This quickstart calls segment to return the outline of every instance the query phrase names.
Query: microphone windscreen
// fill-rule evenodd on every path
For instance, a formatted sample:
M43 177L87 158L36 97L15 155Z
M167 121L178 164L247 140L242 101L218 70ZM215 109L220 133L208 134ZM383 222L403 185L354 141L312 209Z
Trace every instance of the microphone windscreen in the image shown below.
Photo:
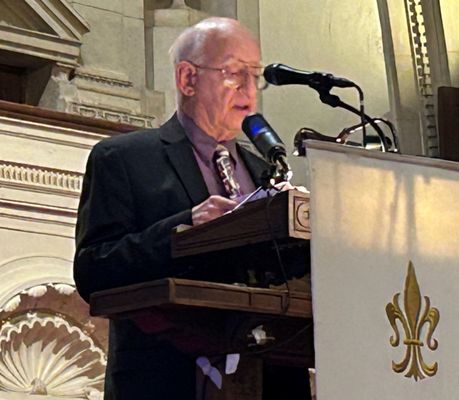
M265 159L269 162L273 162L273 158L280 154L286 154L285 146L277 134L261 114L255 113L245 117L242 123L242 129L246 135Z
M277 72L280 64L281 66L282 64L275 63L269 65L264 68L264 72L263 74L266 81L271 84L275 85L279 85L278 76Z

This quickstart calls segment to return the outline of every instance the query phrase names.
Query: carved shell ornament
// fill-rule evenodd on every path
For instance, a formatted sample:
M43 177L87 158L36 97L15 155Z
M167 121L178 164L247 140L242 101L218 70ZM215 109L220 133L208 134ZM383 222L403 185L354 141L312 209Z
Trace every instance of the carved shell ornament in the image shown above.
M0 309L0 399L4 398L2 394L19 397L31 395L51 396L53 398L63 398L103 400L104 375L106 366L106 353L101 342L106 326L99 321L87 318L87 307L77 295L73 286L63 283L49 283L36 285L22 290L4 302Z
M92 389L102 392L105 367L106 362L104 354L94 343L90 337L86 335L77 327L71 325L61 317L54 315L45 315L38 313L31 313L25 318L21 315L3 325L0 334L0 390L11 392L82 398L87 398Z

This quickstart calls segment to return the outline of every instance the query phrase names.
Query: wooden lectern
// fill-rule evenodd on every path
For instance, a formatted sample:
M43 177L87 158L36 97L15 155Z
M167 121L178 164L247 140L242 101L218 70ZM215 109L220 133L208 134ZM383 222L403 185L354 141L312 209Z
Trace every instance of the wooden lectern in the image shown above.
M312 367L314 356L312 338L312 313L310 292L264 287L249 287L250 283L268 285L269 280L256 281L256 276L262 276L264 272L276 283L282 282L281 273L277 268L276 250L280 253L287 276L299 276L298 265L302 264L302 274L306 271L309 264L309 195L293 190L280 193L273 197L254 201L235 211L203 225L173 233L172 248L173 256L191 264L195 273L193 277L201 277L200 268L208 273L211 269L218 270L222 262L224 268L238 270L235 275L228 271L223 275L225 280L240 276L241 271L255 271L242 286L238 281L233 284L189 279L168 278L95 293L91 297L91 315L112 318L130 318L145 332L163 336L181 350L196 356L214 356L236 353L253 358L262 359L266 362L293 366ZM228 400L236 397L227 391L224 398ZM289 264L295 258L296 264L292 271ZM256 332L266 333L266 337L258 337ZM261 398L251 394L250 399ZM235 394L239 399L248 398Z

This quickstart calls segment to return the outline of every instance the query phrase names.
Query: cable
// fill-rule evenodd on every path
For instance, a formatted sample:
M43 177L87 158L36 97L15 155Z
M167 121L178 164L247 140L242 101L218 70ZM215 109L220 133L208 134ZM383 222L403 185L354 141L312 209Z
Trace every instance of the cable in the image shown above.
M285 303L282 301L282 313L286 314L289 308L290 302L290 287L288 281L287 275L282 259L280 252L279 246L275 236L271 220L270 206L274 198L281 190L279 189L273 196L269 196L269 191L268 194L268 199L265 210L266 215L266 219L272 242L275 250L279 266L286 288L287 294Z
M204 377L203 384L202 382L201 395L201 400L206 400L206 394L208 382L210 378L209 379L208 375L203 375Z
M366 120L365 116L364 103L364 94L362 89L357 85L354 86L358 92L359 96L359 108L361 120L361 122L363 129L362 134L362 138L363 148L366 148L367 141L366 126L365 122Z
M351 112L360 116L361 114L359 110L352 106L348 104L343 102L339 97L328 92L319 92L320 99L323 103L328 105L334 108L338 107L343 108ZM381 140L382 148L382 152L388 152L388 147L387 142L385 136L380 127L376 124L372 118L365 114L364 113L365 121L367 122L374 128Z

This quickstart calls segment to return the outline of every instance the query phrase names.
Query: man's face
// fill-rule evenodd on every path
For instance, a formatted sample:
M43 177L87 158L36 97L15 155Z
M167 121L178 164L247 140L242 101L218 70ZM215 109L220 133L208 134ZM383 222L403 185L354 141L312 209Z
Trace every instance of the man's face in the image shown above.
M195 92L192 101L194 122L209 135L220 141L232 139L240 132L243 119L249 114L256 111L257 95L257 83L254 74L260 73L260 56L260 51L257 43L245 32L237 32L225 38L219 38L215 41L209 40L206 45L205 54L196 70Z

